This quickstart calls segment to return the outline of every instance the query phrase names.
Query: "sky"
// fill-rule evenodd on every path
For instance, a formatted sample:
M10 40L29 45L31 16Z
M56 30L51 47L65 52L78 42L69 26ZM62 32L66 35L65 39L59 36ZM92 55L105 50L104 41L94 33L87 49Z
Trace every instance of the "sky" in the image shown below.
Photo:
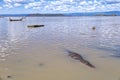
M67 13L82 12L98 12L113 11L120 11L120 0L0 0L0 14L17 14L32 13Z

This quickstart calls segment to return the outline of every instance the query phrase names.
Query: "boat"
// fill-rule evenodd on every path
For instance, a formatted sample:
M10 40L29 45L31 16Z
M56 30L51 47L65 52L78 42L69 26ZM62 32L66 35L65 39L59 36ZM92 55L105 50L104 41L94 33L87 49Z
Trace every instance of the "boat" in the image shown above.
M35 28L40 27L44 27L46 25L41 25L43 24L39 25L28 25L29 28Z
M18 19L17 18L15 19L9 18L9 21L21 21L25 18L23 17Z

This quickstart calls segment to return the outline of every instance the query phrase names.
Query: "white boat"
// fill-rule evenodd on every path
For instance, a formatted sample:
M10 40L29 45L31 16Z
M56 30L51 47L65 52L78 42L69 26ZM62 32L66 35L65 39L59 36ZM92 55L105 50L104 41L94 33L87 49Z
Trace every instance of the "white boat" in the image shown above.
M25 18L23 17L21 18L9 18L9 21L21 21Z

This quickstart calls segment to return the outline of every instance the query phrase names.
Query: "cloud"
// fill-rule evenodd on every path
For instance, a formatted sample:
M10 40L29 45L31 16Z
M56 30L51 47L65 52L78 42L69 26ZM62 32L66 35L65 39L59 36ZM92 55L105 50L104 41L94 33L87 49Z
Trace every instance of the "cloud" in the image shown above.
M106 0L104 1L111 2L120 2L120 0Z
M13 8L13 5L9 3L7 5L6 3L3 7L9 8Z
M105 0L104 3L109 4L116 4L120 3L120 0Z
M32 3L31 3L27 5L26 4L26 8L33 8L31 7L35 8L36 5L37 8L35 9L41 9L42 6L42 10L55 11L70 12L91 12L95 11L99 12L100 11L107 11L116 10L120 10L118 7L119 7L119 5L118 1L120 1L120 0L109 0L101 1L103 0L99 1L95 0L94 1L90 0L92 1L88 0L90 1L83 0L79 1L81 0L59 0L55 1L51 1L47 2L49 1L44 1L44 3L39 2L35 3L36 2ZM112 2L115 1L114 2L116 1L116 3L110 4L107 3L110 2L108 3ZM43 5L44 4L46 5Z
M5 3L26 3L33 2L35 0L4 0Z
M36 10L41 11L43 12L46 11L50 12L49 11L53 12L51 11L56 12L92 12L97 11L95 12L106 11L120 11L120 0L3 0L4 2L4 4L2 6L6 8L13 8L22 6L25 9L32 9L30 10L34 9L32 10L36 9L34 10L38 9Z
M1 10L3 8L1 7L0 7Z
M83 1L78 4L83 5L89 4L85 1Z
M106 9L113 11L114 10L120 10L120 3L116 4L108 4L106 5Z
M15 3L14 6L17 7L22 5L23 4L17 3Z
M4 0L2 1L6 4L3 5L3 7L8 8L13 8L21 6L25 6L23 5L26 4L30 2L33 2L35 0Z
M34 7L40 7L42 3L40 2L32 2L34 3L29 3L25 5L25 7L26 9Z

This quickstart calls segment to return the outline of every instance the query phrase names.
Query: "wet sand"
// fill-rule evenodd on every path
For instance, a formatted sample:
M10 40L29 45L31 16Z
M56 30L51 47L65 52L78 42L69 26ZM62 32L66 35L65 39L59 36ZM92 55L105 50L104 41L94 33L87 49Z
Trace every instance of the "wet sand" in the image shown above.
M86 59L93 63L96 67L95 69L89 68L89 67L84 65L78 61L74 60L69 57L68 56L66 52L59 48L56 48L56 46L38 46L34 45L32 49L28 47L21 50L17 50L14 52L19 52L19 53L7 57L5 61L0 61L0 74L2 79L3 77L3 80L7 80L7 76L12 76L11 79L14 80L27 80L25 79L34 80L32 79L40 80L38 79L47 80L81 80L79 79L86 80L118 80L120 76L120 68L119 70L120 65L118 60L107 57L106 58L100 57L104 54L106 54L106 53L101 51L89 49L90 48L82 48L78 50L77 51L81 53Z

